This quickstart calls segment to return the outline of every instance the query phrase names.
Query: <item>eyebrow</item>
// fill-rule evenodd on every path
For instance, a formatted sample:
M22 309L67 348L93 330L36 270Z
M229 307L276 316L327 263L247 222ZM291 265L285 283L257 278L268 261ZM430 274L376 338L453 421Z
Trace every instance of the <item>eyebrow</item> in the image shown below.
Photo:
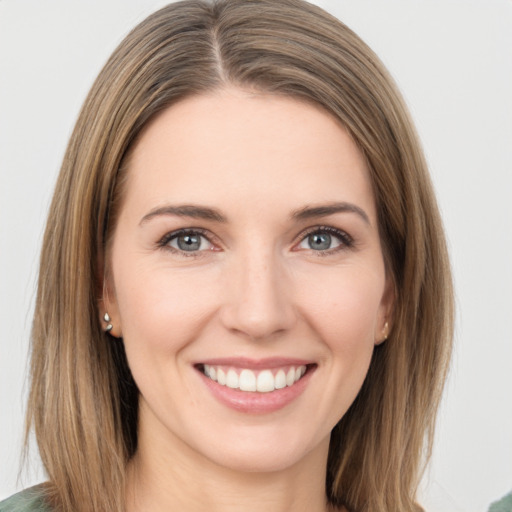
M295 220L306 220L319 217L323 217L339 213L353 213L359 216L367 224L371 226L369 217L363 209L351 203L343 202L339 203L332 203L325 205L313 206L309 206L296 210L292 214L292 218Z
M139 225L142 225L155 217L164 215L171 215L181 217L186 217L205 220L210 220L223 223L227 223L227 218L217 210L213 208L205 207L194 205L181 205L177 206L167 205L166 206L158 207L152 210L141 219Z
M155 217L168 215L214 221L222 223L227 223L227 217L214 208L192 205L167 205L160 207L154 208L141 219L139 225L142 225ZM361 208L353 204L345 202L314 206L307 206L294 211L291 216L292 220L300 221L332 215L338 213L356 213L366 224L371 225L369 218L365 211Z

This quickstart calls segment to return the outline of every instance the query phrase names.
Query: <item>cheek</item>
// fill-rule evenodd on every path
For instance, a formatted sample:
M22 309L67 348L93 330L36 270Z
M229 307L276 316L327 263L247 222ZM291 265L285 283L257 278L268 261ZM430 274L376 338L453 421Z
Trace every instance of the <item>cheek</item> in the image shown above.
M219 300L213 286L204 286L204 282L211 282L211 276L200 275L196 273L178 272L145 264L138 267L126 264L117 267L116 282L122 284L116 288L116 297L120 313L123 335L128 351L142 352L150 349L159 355L175 353L193 339L196 333L215 311L215 302Z
M375 345L375 334L381 309L381 301L384 288L384 280L380 275L373 272L350 272L346 268L345 271L327 281L328 285L312 294L308 308L309 312L308 321L313 330L319 337L325 348L323 364L326 369L325 397L318 403L318 409L324 411L326 422L331 428L341 419L355 399L367 375Z
M315 330L332 351L351 359L357 356L360 352L364 353L372 350L375 342L375 334L381 311L381 303L384 290L384 275L369 268L365 269L355 268L344 268L337 272L332 272L328 279L323 280L323 285L310 283L310 285L301 289L303 313Z

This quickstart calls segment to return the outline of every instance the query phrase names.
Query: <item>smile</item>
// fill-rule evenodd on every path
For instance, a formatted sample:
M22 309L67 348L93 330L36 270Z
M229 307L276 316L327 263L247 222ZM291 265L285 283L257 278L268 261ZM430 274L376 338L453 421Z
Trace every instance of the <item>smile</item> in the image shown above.
M256 370L245 368L232 368L224 366L204 364L202 370L205 376L222 386L246 392L253 392L266 393L292 386L306 374L307 370L307 365L291 366L287 366L279 368Z
M226 358L210 359L193 365L211 394L222 404L238 412L253 414L263 414L272 413L291 405L305 392L313 375L318 368L318 364L307 360L284 357L268 358L258 360L239 357L235 358Z

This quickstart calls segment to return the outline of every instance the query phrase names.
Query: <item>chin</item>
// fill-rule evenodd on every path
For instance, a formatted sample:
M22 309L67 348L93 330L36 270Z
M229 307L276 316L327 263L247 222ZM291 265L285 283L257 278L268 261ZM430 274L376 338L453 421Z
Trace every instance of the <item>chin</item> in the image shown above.
M300 460L296 453L293 454L281 453L276 456L276 454L259 454L238 453L227 456L225 454L221 457L212 460L216 465L224 467L232 471L240 473L273 473L285 471L295 466Z
M216 443L215 451L207 450L211 453L202 452L215 464L237 472L248 473L272 473L284 471L317 456L325 463L327 457L330 435L320 441L302 439L297 435L294 440L293 434L282 430L272 435L264 435L254 432L252 436L249 431L244 440L240 435L235 443L228 439L226 443Z

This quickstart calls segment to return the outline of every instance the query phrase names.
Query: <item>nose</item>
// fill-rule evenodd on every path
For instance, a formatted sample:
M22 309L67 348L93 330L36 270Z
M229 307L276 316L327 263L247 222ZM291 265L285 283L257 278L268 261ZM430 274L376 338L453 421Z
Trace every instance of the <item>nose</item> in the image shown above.
M260 254L254 253L241 256L229 270L226 279L226 296L221 313L221 319L225 327L252 340L263 340L283 333L290 329L296 321L296 314L293 302L293 287L291 281L278 257L272 254Z

